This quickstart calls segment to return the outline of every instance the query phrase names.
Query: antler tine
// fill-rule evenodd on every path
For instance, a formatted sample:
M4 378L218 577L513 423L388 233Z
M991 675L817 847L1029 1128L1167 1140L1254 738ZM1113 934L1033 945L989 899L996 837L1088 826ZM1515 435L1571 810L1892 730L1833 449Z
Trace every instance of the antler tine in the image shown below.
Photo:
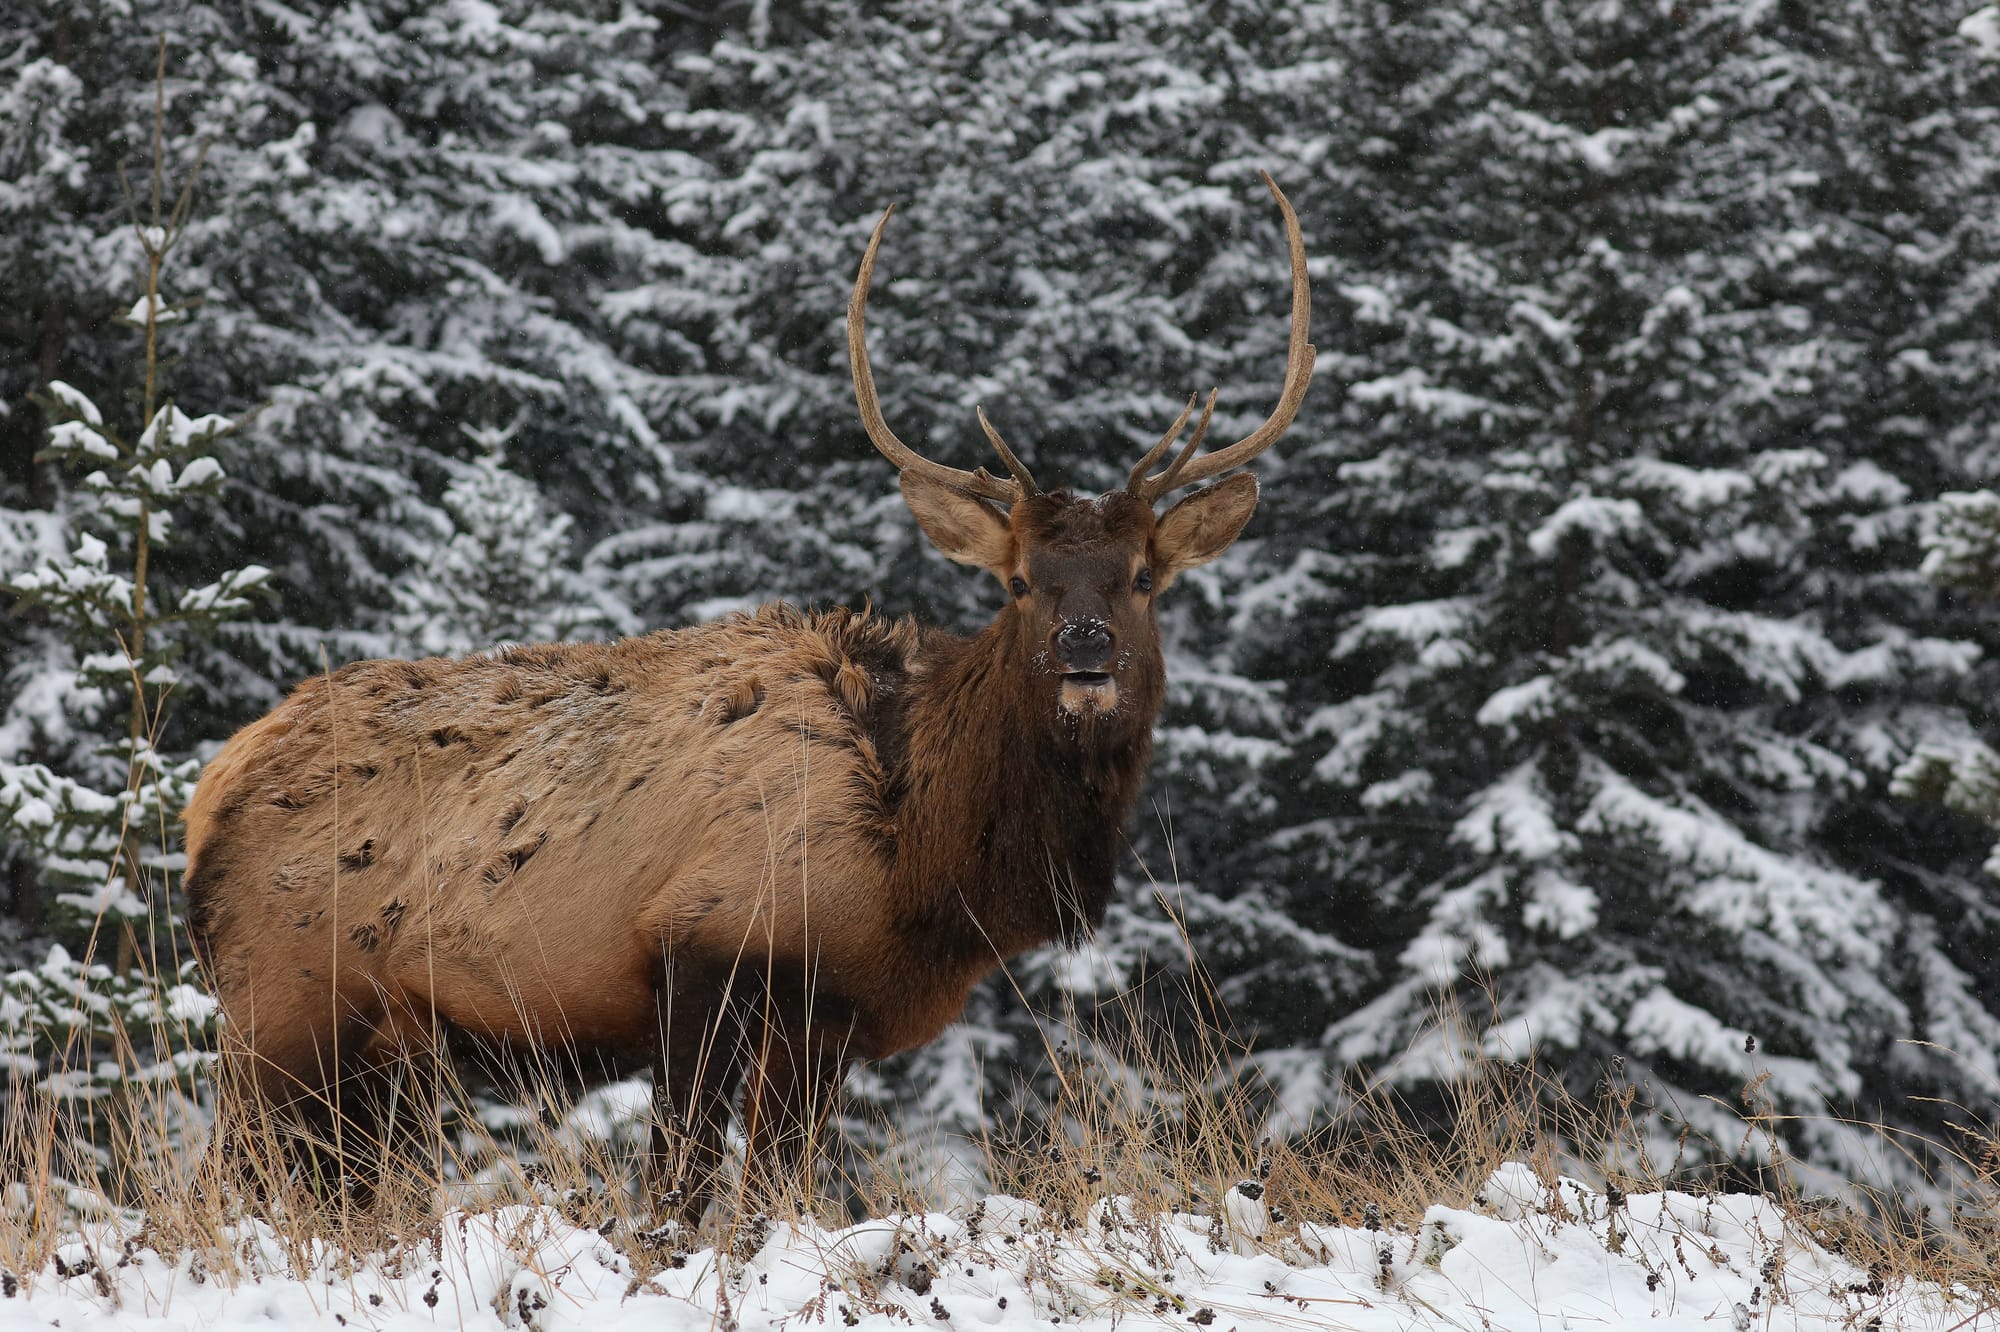
M981 406L976 408L977 418L984 433L1012 475L1023 496L1033 496L1041 493L1030 472L1009 447L990 422ZM989 475L981 468L978 475Z
M1167 431L1133 468L1128 476L1126 491L1135 495L1141 494L1146 475L1172 445L1183 429L1192 412L1198 398L1198 394L1191 394L1186 406Z
M1160 474L1159 493L1163 494L1185 483L1180 479L1190 459L1197 453L1206 434L1220 389L1212 389L1193 434L1164 472Z
M1311 379L1316 350L1309 341L1310 291L1304 242L1293 208L1267 171L1262 177L1282 211L1286 230L1292 278L1292 321L1285 378L1279 405L1261 426L1249 436L1216 452L1192 459L1185 453L1165 472L1141 480L1137 494L1152 503L1171 490L1203 480L1250 461L1283 434L1293 422Z
M1010 505L1022 496L1021 484L993 477L982 468L972 473L928 460L901 442L887 424L881 412L865 344L865 306L881 238L895 206L891 205L874 228L863 258L848 307L847 328L851 368L857 403L864 428L876 448L901 471L910 470L965 491ZM1003 445L1002 454L1018 478L1027 476Z

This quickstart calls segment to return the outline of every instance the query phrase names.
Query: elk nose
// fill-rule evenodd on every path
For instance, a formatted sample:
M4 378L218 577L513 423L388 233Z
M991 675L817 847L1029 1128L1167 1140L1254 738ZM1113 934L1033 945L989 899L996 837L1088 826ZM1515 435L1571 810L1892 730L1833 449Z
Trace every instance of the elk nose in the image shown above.
M1102 621L1094 619L1079 619L1066 622L1054 635L1056 654L1064 669L1070 671L1094 672L1103 671L1112 657L1113 639L1109 626Z

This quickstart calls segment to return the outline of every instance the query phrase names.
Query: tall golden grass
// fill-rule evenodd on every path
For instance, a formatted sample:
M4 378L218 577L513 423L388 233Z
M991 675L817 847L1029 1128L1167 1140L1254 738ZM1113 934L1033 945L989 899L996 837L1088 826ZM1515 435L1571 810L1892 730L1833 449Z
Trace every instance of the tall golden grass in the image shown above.
M1480 1052L1479 1024L1441 1000L1426 1042L1444 1042L1463 1057L1421 1114L1385 1083L1352 1076L1339 1089L1340 1113L1305 1133L1275 1138L1267 1131L1275 1092L1229 1026L1197 966L1176 981L1185 1010L1208 1015L1191 1030L1165 1031L1137 989L1116 994L1082 1012L1072 1000L1048 1018L1033 1084L973 1140L950 1144L976 1178L944 1171L927 1129L850 1112L848 1133L822 1132L825 1149L802 1175L762 1184L737 1167L699 1230L683 1231L651 1215L638 1184L641 1134L579 1134L572 1121L584 1088L543 1065L515 1064L500 1085L470 1086L448 1062L437 1069L438 1109L415 1137L360 1145L385 1188L365 1207L345 1181L312 1177L277 1119L203 1095L195 1106L173 1087L134 1085L129 1096L84 1110L16 1085L0 1120L0 1158L16 1164L0 1205L0 1267L19 1274L45 1269L82 1219L123 1211L143 1220L146 1242L163 1253L201 1250L209 1272L228 1280L231 1227L248 1215L269 1219L303 1271L316 1253L339 1252L360 1263L434 1231L448 1208L478 1211L534 1200L601 1230L644 1272L698 1247L741 1248L772 1218L841 1225L861 1214L970 1205L988 1189L1030 1199L1055 1221L1079 1219L1110 1195L1138 1221L1180 1211L1221 1215L1223 1194L1244 1179L1260 1181L1275 1223L1265 1242L1278 1246L1305 1221L1414 1229L1430 1205L1468 1206L1501 1163L1523 1160L1550 1186L1563 1174L1630 1194L1718 1186L1694 1161L1728 1159L1739 1144L1677 1142L1665 1159L1643 1120L1642 1089L1608 1069L1592 1097L1578 1098L1532 1060L1502 1060ZM1782 1205L1798 1232L1892 1283L1906 1277L1973 1292L2000 1309L2000 1134L1965 1116L1954 1140L1913 1142L1885 1128L1886 1147L1908 1159L1946 1162L1956 1202L1943 1206L1846 1180L1838 1197L1808 1188L1812 1174L1781 1152L1787 1118L1776 1114L1753 1077L1734 1108L1744 1134L1762 1136L1761 1169L1731 1187L1755 1185ZM238 1158L227 1169L204 1146L207 1115L236 1116ZM481 1096L517 1106L504 1142L476 1113ZM110 1131L115 1173L89 1144L91 1128ZM129 1040L120 1057L142 1062Z

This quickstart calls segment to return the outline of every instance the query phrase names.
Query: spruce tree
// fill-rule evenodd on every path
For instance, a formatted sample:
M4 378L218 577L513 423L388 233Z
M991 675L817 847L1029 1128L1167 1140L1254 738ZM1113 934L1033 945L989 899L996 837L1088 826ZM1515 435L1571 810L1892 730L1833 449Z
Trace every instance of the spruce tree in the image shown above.
M591 585L568 568L572 521L567 514L552 513L537 487L508 468L502 452L515 429L467 428L484 451L448 486L441 500L452 528L434 563L409 569L393 588L398 608L393 626L410 653L461 654L512 644L567 640L626 622L621 608L603 599Z
M121 1108L126 1122L176 1109L160 1099L168 1088L188 1089L209 1058L215 1014L173 908L172 877L184 864L178 837L179 813L190 797L200 764L162 751L163 719L189 643L246 612L269 570L244 565L164 600L150 575L153 559L178 537L174 518L189 506L215 502L225 477L212 452L237 423L216 415L188 418L166 389L161 355L167 329L189 317L163 285L168 259L185 239L198 155L176 200L168 184L163 127L157 119L149 197L133 203L126 256L136 268L138 299L124 315L141 368L136 433L68 382L52 382L43 403L51 418L45 459L84 475L61 522L73 547L1 569L20 606L35 616L52 651L38 668L68 680L28 677L27 697L61 704L42 719L45 731L72 736L60 765L0 759L0 809L14 849L54 891L43 927L52 938L36 964L7 974L0 1011L0 1057L6 1062L9 1149L48 1150L81 1140L102 1150L116 1125L95 1115L101 1100L144 1100ZM164 98L166 52L161 44L158 96ZM38 1105L50 1111L49 1127L28 1118Z
M1340 1005L1295 1006L1288 1035L1321 1043L1333 1072L1361 1064L1412 1088L1429 1085L1459 1057L1429 1025L1440 991L1479 1014L1491 989L1501 1019L1476 1035L1489 1055L1541 1059L1582 1093L1621 1055L1643 1081L1664 1143L1689 1124L1719 1159L1758 1145L1723 1110L1749 1080L1790 1114L1785 1144L1846 1175L1869 1169L1873 1142L1838 1113L1929 1121L1909 1090L1984 1094L1985 1076L1911 1042L1990 1031L1994 1018L1936 944L1936 922L1845 828L1888 807L1896 740L1949 704L1970 653L1879 553L1909 535L1915 487L1855 438L1849 373L1883 345L1837 310L1857 261L1840 251L1838 139L1799 125L1862 50L1826 51L1811 26L1750 9L1480 7L1412 15L1386 4L1352 9L1348 41L1375 53L1342 109L1362 118L1360 251L1348 272L1356 368L1344 407L1339 532L1301 520L1301 546L1321 535L1319 620L1335 632L1330 670L1299 676L1304 727L1291 829L1268 844L1293 877L1286 916L1372 953ZM1938 876L1962 872L1946 847L1917 852Z

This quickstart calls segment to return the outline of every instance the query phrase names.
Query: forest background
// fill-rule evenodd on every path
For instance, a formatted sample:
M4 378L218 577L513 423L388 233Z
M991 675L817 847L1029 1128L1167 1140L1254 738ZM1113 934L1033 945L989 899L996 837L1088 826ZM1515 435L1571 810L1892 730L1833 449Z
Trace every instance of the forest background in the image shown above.
M130 875L87 847L138 760L167 786L324 663L685 625L778 596L983 624L1000 593L929 552L857 423L842 336L844 301L869 227L896 201L870 316L887 417L908 440L958 466L981 458L980 402L1042 478L1109 488L1194 391L1221 386L1217 435L1244 434L1276 401L1289 292L1267 169L1297 204L1312 257L1319 373L1295 429L1256 466L1266 497L1245 541L1165 602L1171 693L1120 899L1095 948L1023 958L935 1046L853 1080L851 1097L953 1132L977 1129L1047 1075L1041 1015L1128 995L1177 1034L1188 938L1285 1131L1336 1116L1357 1073L1425 1100L1465 1053L1433 1019L1453 996L1487 1055L1536 1061L1579 1094L1619 1067L1664 1158L1717 1164L1768 1149L1739 1128L1746 1082L1782 1117L1784 1145L1835 1178L1906 1179L1926 1163L1884 1144L2000 1115L2000 891L1990 873L2000 534L2000 354L2000 13L1921 0L1286 3L417 0L16 0L0 30L0 568L22 597L0 627L0 971L9 1086L88 1098L125 1073L55 1068L77 986L113 991L159 955L109 944L108 917L166 929L177 862L171 831ZM147 639L159 728L134 744L115 643L89 644L47 589L79 576L125 606L152 464L134 448L130 484L68 463L89 453L89 412L142 424L164 402L233 418L159 435L221 464L165 476L177 509L146 543L155 604L189 611ZM145 383L144 215L163 34L162 150L173 182L200 171L154 318L165 358Z

